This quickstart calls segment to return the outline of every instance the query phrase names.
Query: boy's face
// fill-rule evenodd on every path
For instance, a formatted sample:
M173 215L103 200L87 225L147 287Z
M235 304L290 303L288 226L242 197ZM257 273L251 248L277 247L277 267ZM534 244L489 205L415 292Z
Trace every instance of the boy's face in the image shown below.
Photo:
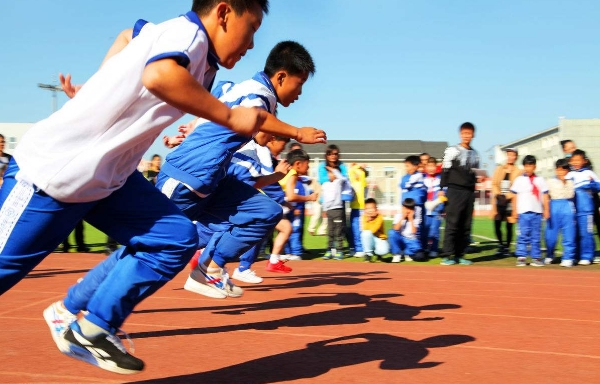
M421 164L424 166L426 166L430 158L430 156L428 155L421 155L420 158Z
M293 168L297 173L299 175L306 175L308 174L309 166L309 160L306 160L302 161L296 161L293 166Z
M555 171L556 176L560 179L564 179L566 175L569 171L570 170L565 169L562 167L557 167Z
M302 88L308 77L308 73L297 75L291 75L284 71L279 71L275 76L275 84L278 100L282 106L287 107L292 103L297 100L302 93Z
M569 160L569 163L573 169L578 170L582 168L585 162L585 159L580 155L574 155L576 156L572 156Z
M373 203L367 203L369 204L365 204L364 213L366 216L371 217L376 217L378 214L377 204Z
M474 131L470 129L461 129L460 132L461 143L465 145L470 145L470 143L474 137Z
M408 174L414 174L418 169L418 165L413 165L413 164L409 162L405 162L405 167L407 175Z
M270 143L269 148L273 156L277 156L281 154L281 153L285 148L288 142L289 141L283 140L278 140L275 138L273 138Z
M254 35L262 24L263 14L262 8L256 3L241 15L236 14L230 6L223 3L217 6L221 28L216 36L211 36L214 49L220 60L220 64L227 69L233 68L238 61L246 54L246 52L254 47Z
M534 164L525 164L524 166L523 164L524 171L527 175L531 175L535 173L536 165Z
M517 154L515 152L509 151L507 153L506 151L507 163L508 164L515 164L517 158Z
M152 158L151 164L153 167L160 168L161 164L161 158L160 156L156 156Z
M426 166L426 170L427 174L431 175L435 175L436 173L437 168L436 164L430 163L429 162Z
M563 148L563 152L566 154L570 154L577 149L575 143L573 142L566 142Z

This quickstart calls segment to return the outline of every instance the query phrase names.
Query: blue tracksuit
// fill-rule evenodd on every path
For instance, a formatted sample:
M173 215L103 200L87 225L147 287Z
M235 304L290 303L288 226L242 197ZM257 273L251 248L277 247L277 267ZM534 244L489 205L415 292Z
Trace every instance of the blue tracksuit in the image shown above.
M408 221L404 220L399 230L390 229L388 232L388 241L390 245L390 250L393 255L401 255L403 254L411 256L417 256L418 258L422 258L422 244L420 238L420 234L422 225L419 217L423 215L419 212L420 208L416 206L415 213L414 224L417 228L416 234L412 234L412 228L409 227ZM395 220L399 220L400 218L396 216Z
M233 176L227 175L228 169L235 152L251 139L212 122L203 120L198 122L197 127L176 150L168 155L159 175L156 187L164 193L192 220L196 221L200 238L199 248L205 248L200 262L206 265L211 259L222 267L227 261L235 259L263 239L279 221L282 215L281 207L270 198ZM274 114L277 101L275 92L269 78L263 72L259 72L251 79L238 84L223 82L218 84L213 94L230 107L239 106L258 107ZM209 239L205 235L218 228Z
M300 255L304 253L303 240L303 235L305 216L305 202L297 202L292 204L292 208L287 216L292 224L292 232L285 248L287 254ZM302 176L298 176L295 189L295 193L299 195L306 196L310 195L310 189L306 184L308 179Z
M600 181L595 173L589 169L585 168L577 170L573 170L567 174L566 178L573 181L575 189L575 204L577 227L579 238L579 244L580 260L593 260L595 249L595 242L593 236L594 203L592 194L600 192Z
M441 204L432 210L424 210L425 213L424 218L423 233L421 237L424 241L423 248L427 250L429 241L431 241L430 251L438 252L439 246L440 228L442 220L442 214L444 210L445 204ZM436 174L434 177L425 176L424 180L424 184L427 190L427 201L432 201L437 199L437 194L441 190L440 186L441 176Z
M546 223L545 238L547 250L547 257L553 258L559 234L562 234L562 239L563 251L562 260L573 260L576 248L576 238L575 211L573 202L566 199L552 199L550 202L550 217Z
M424 224L424 211L423 206L427 198L427 188L425 187L423 173L419 172L415 172L414 174L407 174L402 177L399 184L400 192L400 206L406 198L412 198L415 202L416 206L420 207L420 209L415 211L416 215L418 211L420 216L415 218ZM419 238L422 246L424 248L426 232L421 228Z

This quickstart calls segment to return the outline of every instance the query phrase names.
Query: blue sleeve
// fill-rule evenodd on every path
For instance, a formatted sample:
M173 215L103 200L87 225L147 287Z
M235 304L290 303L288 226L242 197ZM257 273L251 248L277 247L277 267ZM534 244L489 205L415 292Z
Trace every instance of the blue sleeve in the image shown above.
M325 165L326 164L323 163L319 164L318 173L318 180L319 184L324 184L324 183L329 181L328 173L325 167Z

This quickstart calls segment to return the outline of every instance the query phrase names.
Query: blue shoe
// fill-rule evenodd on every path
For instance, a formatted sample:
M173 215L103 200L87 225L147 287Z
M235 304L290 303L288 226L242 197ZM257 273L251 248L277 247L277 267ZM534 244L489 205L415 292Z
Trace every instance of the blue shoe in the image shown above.
M322 259L327 260L328 260L332 259L332 255L330 251L326 252L324 256L323 255Z
M458 260L458 264L463 265L471 265L474 263L471 261L463 258L459 258Z
M457 262L453 259L445 258L439 263L442 265L455 265L456 263Z

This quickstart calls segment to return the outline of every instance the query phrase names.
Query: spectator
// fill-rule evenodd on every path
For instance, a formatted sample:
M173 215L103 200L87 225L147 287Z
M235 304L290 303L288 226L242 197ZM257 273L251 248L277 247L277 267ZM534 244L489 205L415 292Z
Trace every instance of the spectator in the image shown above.
M492 178L492 215L494 222L496 236L499 242L499 247L495 256L508 256L510 253L510 246L512 241L513 231L513 227L515 220L512 214L513 207L512 200L513 197L510 191L510 187L518 176L522 175L522 171L516 166L516 162L518 155L517 149L513 148L506 148L506 164L498 166L495 171ZM502 222L506 222L506 242L503 241L503 236L501 228Z
M423 229L424 234L422 236L425 240L423 248L430 258L439 256L439 241L441 222L446 200L445 196L438 196L440 189L440 176L437 172L437 166L435 158L430 158L425 169L427 173L424 180L424 184L427 191L427 200L424 205L425 210L424 214Z
M422 251L422 246L420 236L421 227L422 223L419 218L423 215L418 211L421 209L412 198L405 198L402 203L403 207L401 213L397 214L394 220L393 228L388 231L389 244L393 255L392 259L392 263L399 263L404 255L404 261L425 261L426 257Z
M431 160L431 156L427 153L424 152L419 155L420 162L418 171L424 174L426 173L426 168L429 161L430 158Z
M328 225L328 250L322 258L327 260L333 258L336 260L341 260L344 258L343 251L343 237L346 226L346 216L344 208L344 203L342 196L344 185L349 182L342 174L338 168L326 166L326 170L328 174L329 181L322 183L321 194L322 192L322 205L327 217Z
M348 173L346 165L340 161L340 148L333 144L327 146L324 162L319 164L318 173L318 181L321 186L325 183L329 181L329 176L326 167L334 168L339 170L343 177L348 178ZM326 215L323 208L321 218L323 219L320 226L316 231L317 235L324 235L328 233L328 220L326 219ZM317 226L317 223L311 219L311 223L309 225L309 231ZM313 218L317 215L313 214ZM315 220L319 220L318 216ZM324 196L321 193L320 196ZM322 198L321 200L318 202L322 202Z
M524 174L517 178L511 187L511 192L515 195L514 198L515 209L513 211L513 217L518 220L519 230L516 249L515 253L517 257L517 266L526 266L527 256L531 255L531 261L530 265L538 267L545 265L541 258L541 237L542 217L546 219L549 218L549 207L548 188L546 182L542 177L535 175L536 163L536 158L531 155L527 155L523 160Z
M355 195L350 204L351 211L350 216L350 233L354 243L355 257L365 257L365 252L362 243L361 217L365 208L365 193L367 185L366 179L367 175L364 164L363 166L353 163L350 168L349 173L349 180Z
M77 252L86 253L90 251L90 248L85 244L84 237L84 225L83 221L79 221L75 227L74 232L75 240L77 248ZM62 250L65 254L70 250L69 236L62 242Z
M156 184L157 177L159 173L161 168L162 160L161 156L157 154L156 154L154 155L153 155L151 160L149 163L148 169L144 172L144 176L154 185Z
M0 136L0 166L4 165L6 167L12 158L12 155L8 154L9 153L4 152L6 143L5 138L1 133Z
M384 229L384 224L383 217L379 214L376 199L370 198L364 201L364 213L362 217L362 224L361 241L365 254L365 261L375 262L379 256L383 256L389 252L389 244Z

